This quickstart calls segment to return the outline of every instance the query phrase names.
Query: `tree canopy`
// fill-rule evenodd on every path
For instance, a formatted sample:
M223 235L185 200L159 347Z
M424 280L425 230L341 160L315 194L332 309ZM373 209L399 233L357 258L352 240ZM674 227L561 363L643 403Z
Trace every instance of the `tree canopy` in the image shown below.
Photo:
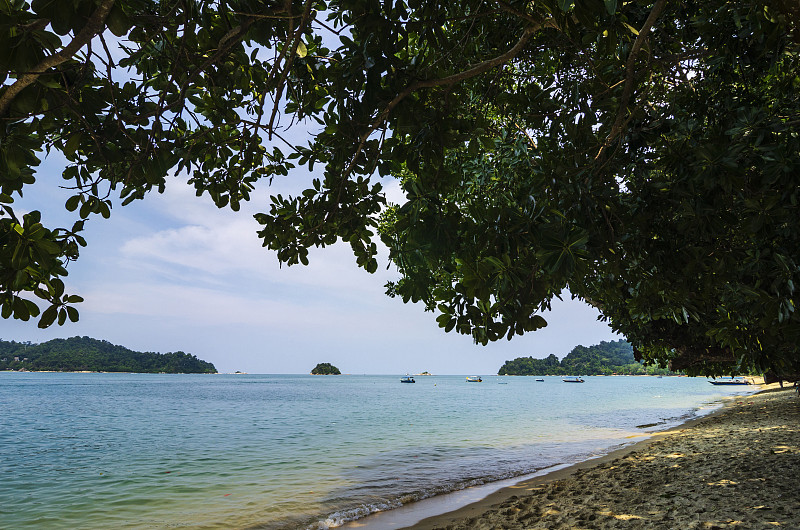
M40 327L77 320L78 297L65 291L66 264L78 258L84 223L183 178L218 206L237 210L258 183L322 168L296 197L275 196L258 219L263 244L289 265L308 262L308 248L348 241L361 268L376 271L377 236L386 244L401 277L386 287L390 295L425 304L445 330L472 335L479 344L540 329L552 299L568 292L596 306L612 328L627 337L639 358L698 374L773 368L785 372L798 362L800 319L796 310L800 257L798 197L800 98L800 6L789 0L640 0L445 1L421 0L232 0L220 3L191 0L10 0L0 3L0 298L3 318L37 319ZM64 207L76 215L72 227L44 227L39 212L15 213L12 200L36 180L42 153L60 152L67 160L62 183L74 191ZM401 204L387 206L379 178L399 178L407 199ZM288 129L315 126L308 144L288 141Z
M319 363L309 372L313 375L341 375L340 370L335 366L330 363Z
M654 374L673 374L669 370L655 366L646 367L635 361L632 346L624 340L614 341L602 341L598 344L587 347L581 345L574 347L561 361L553 353L542 359L530 357L519 357L505 362L498 372L498 375L603 375L620 374L625 375Z

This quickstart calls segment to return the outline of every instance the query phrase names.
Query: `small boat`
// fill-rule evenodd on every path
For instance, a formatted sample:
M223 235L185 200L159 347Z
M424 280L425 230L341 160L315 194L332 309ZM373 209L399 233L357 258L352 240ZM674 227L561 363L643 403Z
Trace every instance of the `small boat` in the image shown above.
M544 379L535 379L536 382L544 382Z
M482 382L482 380L480 376L467 376L466 378L466 382Z
M729 380L714 380L708 382L714 385L750 385L751 383L746 380L736 380L733 379Z
M400 381L402 383L415 383L415 381L413 377L407 375L407 376L401 378Z
M583 379L579 377L574 377L576 378L566 379L562 379L563 382L570 383L581 383L585 382L584 379Z

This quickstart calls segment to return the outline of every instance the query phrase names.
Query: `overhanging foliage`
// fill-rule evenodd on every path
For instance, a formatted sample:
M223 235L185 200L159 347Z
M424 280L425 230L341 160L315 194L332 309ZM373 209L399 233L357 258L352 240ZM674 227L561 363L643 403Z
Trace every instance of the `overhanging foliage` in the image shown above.
M472 1L467 2L334 0L329 2L86 0L71 2L10 0L0 3L0 298L3 318L39 318L40 327L77 319L76 296L65 293L66 264L78 257L84 220L164 188L176 172L219 205L237 210L258 182L298 173L294 166L321 167L323 172L297 197L276 196L259 220L263 241L285 264L306 263L308 248L345 240L352 246L358 265L374 272L377 228L402 276L388 291L437 311L441 327L469 334L482 343L535 330L546 324L540 313L565 290L597 306L613 328L625 335L643 358L695 373L757 368L786 370L797 361L798 204L800 93L798 54L800 8L788 1ZM12 200L35 180L42 151L60 151L69 162L63 182L75 192L64 207L77 213L73 227L51 229L41 225L38 211L16 216ZM387 209L376 175L401 178L407 201ZM284 142L284 132L304 119L321 128L306 146ZM30 294L46 301L42 313Z

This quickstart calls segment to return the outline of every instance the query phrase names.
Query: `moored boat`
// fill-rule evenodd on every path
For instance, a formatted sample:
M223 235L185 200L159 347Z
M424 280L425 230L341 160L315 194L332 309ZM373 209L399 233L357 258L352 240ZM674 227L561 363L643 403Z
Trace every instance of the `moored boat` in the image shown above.
M731 379L733 380L713 380L708 382L714 385L750 385L751 383L746 380L737 380Z
M574 377L576 378L562 379L563 382L570 383L581 383L585 382L584 379L583 379L579 377Z
M480 376L467 376L466 378L466 382L482 382L482 380Z
M400 381L402 383L415 383L415 381L413 377L408 375L406 376L401 378Z

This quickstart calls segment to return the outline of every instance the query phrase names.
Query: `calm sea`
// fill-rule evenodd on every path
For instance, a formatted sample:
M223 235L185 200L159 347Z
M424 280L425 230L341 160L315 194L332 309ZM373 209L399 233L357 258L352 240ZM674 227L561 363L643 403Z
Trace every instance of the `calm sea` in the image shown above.
M564 384L559 377L484 377L483 383L466 383L463 376L417 377L416 384L401 384L398 376L194 375L18 373L0 372L0 528L329 528L363 515L468 486L529 473L552 465L580 461L628 442L629 435L661 429L711 408L725 396L743 392L741 387L712 387L705 379L636 377L587 377L585 384Z

